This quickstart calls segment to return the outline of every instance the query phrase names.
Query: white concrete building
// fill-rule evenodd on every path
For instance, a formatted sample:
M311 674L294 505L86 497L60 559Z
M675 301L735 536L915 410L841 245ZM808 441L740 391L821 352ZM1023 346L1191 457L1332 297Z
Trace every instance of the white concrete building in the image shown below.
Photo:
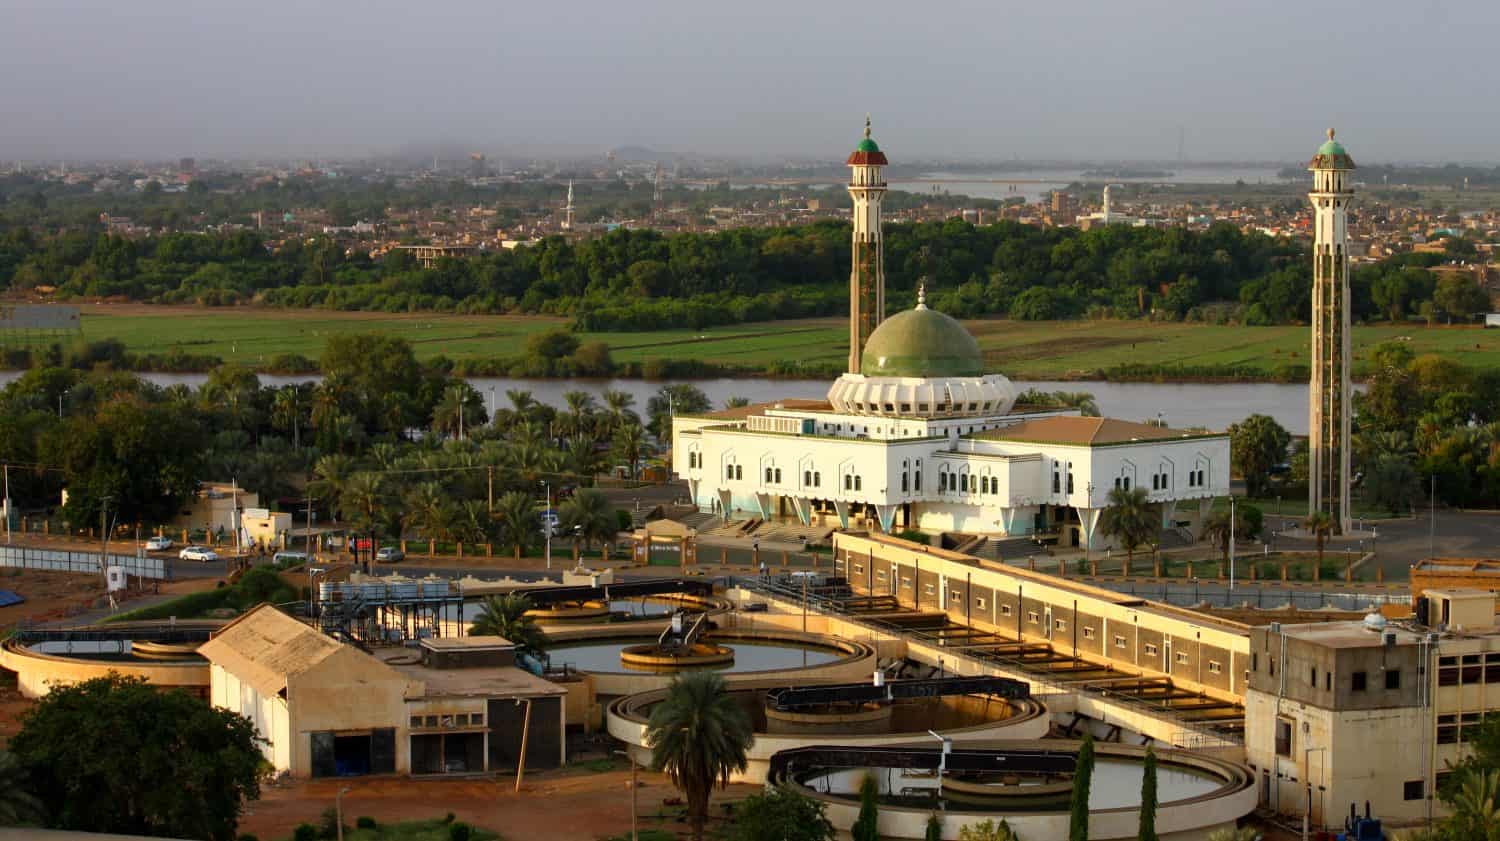
M1145 489L1163 513L1163 526L1196 529L1214 497L1229 493L1230 451L1227 434L1182 431L1118 420L1077 417L1075 411L1016 406L1018 390L1005 376L987 371L976 339L957 320L927 307L920 290L916 307L879 322L855 356L859 367L835 381L826 401L791 400L696 416L674 416L672 436L673 473L685 481L700 510L731 516L799 518L805 525L817 517L835 517L842 528L860 520L888 532L903 528L1003 536L1054 534L1062 546L1106 547L1096 528L1111 488ZM861 314L863 304L884 299L881 267L856 264L855 276L866 282L851 284L851 312ZM849 165L855 171L851 191L870 179L864 157L878 150L867 134ZM879 202L857 202L856 209L878 227ZM859 343L869 320L851 319L851 347Z

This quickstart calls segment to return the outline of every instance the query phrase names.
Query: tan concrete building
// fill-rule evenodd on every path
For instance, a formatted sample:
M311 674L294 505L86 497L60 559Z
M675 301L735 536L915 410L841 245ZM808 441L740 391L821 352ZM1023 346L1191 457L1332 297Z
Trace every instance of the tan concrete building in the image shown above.
M210 702L249 717L266 742L262 750L275 769L306 777L341 776L371 773L444 773L484 771L513 765L525 740L528 767L554 767L564 761L565 690L514 666L513 645L497 636L423 640L420 648L394 648L372 655L338 641L266 604L230 623L198 650L210 663Z
M1377 816L1395 823L1421 821L1444 810L1433 794L1448 764L1466 755L1465 734L1489 712L1500 709L1500 632L1495 625L1495 595L1475 589L1427 590L1418 604L1414 622L1389 623L1373 614L1364 621L1257 627L1251 631L1250 685L1246 696L1246 757L1258 776L1261 804L1287 816L1308 815L1312 827L1340 826L1351 804L1373 803Z

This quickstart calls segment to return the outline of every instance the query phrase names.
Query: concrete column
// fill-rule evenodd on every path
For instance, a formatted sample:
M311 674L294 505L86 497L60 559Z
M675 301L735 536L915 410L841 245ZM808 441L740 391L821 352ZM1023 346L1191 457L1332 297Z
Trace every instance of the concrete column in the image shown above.
M833 504L840 523L841 527L845 529L849 529L850 517L849 503L835 500L834 499Z
M774 518L774 514L772 502L772 495L761 493L755 493L755 500L761 519L769 521Z
M1083 533L1086 550L1092 550L1094 546L1094 540L1099 520L1103 509L1097 508L1075 508L1079 516L1080 526Z
M792 497L791 500L796 514L800 522L805 526L811 526L811 512L812 506L810 498L802 497Z
M883 531L888 534L892 533L894 524L894 520L897 509L897 505L877 505L876 509L880 524Z

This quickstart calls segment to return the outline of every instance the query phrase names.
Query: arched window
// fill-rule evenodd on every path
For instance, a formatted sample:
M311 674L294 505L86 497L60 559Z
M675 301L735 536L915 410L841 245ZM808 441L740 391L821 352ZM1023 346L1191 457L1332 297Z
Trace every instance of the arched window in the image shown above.
M862 489L862 482L860 476L856 475L854 478L854 488L857 492Z
M782 472L779 467L774 469L774 480L776 484L780 484L782 480Z
M820 472L815 471L813 474L813 487L820 487L821 485Z
M735 465L735 479L739 480L743 480L743 467L740 465Z
M773 473L772 468L766 466L765 471L765 482L769 485L772 481L773 477Z
M804 486L812 486L813 482L812 475L813 477L812 471L804 471L804 477L803 482Z
M922 463L919 458L915 463L914 486L914 490L919 493L922 489Z
M903 470L901 478L901 489L903 493L907 492L909 489L909 473Z
M734 480L735 466L732 464L726 466L726 479Z
M853 478L852 474L845 474L844 479L844 490L853 490Z

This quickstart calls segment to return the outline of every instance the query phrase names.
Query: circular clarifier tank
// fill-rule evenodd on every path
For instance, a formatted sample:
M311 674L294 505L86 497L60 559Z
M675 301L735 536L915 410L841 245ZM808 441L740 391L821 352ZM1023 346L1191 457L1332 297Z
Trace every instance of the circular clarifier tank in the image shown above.
M730 685L730 695L751 720L754 735L746 770L734 776L735 781L764 783L771 758L776 752L801 747L830 744L868 746L909 742L934 729L954 739L959 745L970 740L1033 739L1046 734L1049 725L1046 707L1036 699L1010 699L984 694L913 698L881 703L836 704L779 711L767 701L767 690L788 687L785 681L758 680ZM614 700L607 709L607 727L611 735L624 741L639 761L648 761L651 753L645 745L644 731L653 708L666 697L666 689L654 689ZM842 681L809 680L796 686L846 683Z
M772 782L789 782L824 803L835 827L847 831L859 812L860 786L867 777L873 779L879 792L881 837L923 838L928 815L943 814L943 838L957 838L962 826L1004 818L1022 838L1066 837L1074 781L1072 773L1020 773L1005 757L1006 751L1037 750L1076 755L1077 743L1057 740L956 743L954 749L977 748L992 753L995 767L946 772L938 786L937 771L887 767L794 767L787 780L773 776ZM1236 763L1182 750L1157 748L1157 829L1163 837L1203 838L1216 829L1231 825L1255 807L1254 779L1249 769ZM1135 838L1144 770L1144 747L1099 743L1089 791L1090 839ZM930 751L933 744L913 741L902 746Z

